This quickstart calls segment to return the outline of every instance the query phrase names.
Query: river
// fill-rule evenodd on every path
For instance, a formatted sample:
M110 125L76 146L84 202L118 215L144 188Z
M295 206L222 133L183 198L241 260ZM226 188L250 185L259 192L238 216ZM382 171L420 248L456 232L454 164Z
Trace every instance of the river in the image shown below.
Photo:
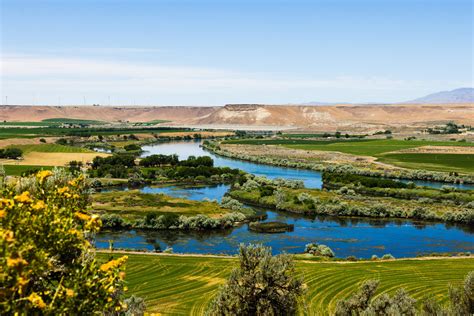
M294 231L281 234L260 234L249 231L246 224L236 228L224 231L198 232L158 231L104 231L97 235L96 246L100 248L107 248L112 239L116 248L145 249L152 250L158 244L162 250L171 246L175 252L184 253L221 254L235 254L240 243L262 243L272 247L274 253L299 253L303 251L305 244L312 242L323 243L332 248L338 257L354 256L359 257L369 257L374 254L380 256L389 252L396 257L408 257L435 252L457 252L474 251L473 227L458 225L451 225L405 220L387 220L375 219L316 217L309 218L282 212L267 211L268 221L276 220L295 225ZM198 156L207 155L213 158L216 166L226 166L269 178L282 178L302 180L308 188L320 188L322 184L320 172L294 169L258 164L217 156L202 149L197 142L173 142L146 146L144 156L155 154L177 154L183 160L191 155ZM196 200L210 199L220 201L228 189L229 185L219 185L215 186L185 187L170 186L162 187L144 187L139 190L148 193L163 193L173 196Z

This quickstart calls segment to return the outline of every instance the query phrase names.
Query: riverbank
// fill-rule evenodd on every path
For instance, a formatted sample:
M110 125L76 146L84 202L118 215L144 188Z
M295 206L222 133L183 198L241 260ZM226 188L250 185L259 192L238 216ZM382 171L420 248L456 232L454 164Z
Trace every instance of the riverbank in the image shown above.
M310 170L322 172L326 170L333 172L342 172L377 177L384 177L388 178L427 181L443 182L447 184L474 184L474 176L445 172L407 169L382 163L374 163L375 159L365 156L357 156L344 154L335 152L311 151L295 148L290 149L278 146L258 145L248 145L228 144L221 142L203 141L202 147L217 155L262 164L284 167Z

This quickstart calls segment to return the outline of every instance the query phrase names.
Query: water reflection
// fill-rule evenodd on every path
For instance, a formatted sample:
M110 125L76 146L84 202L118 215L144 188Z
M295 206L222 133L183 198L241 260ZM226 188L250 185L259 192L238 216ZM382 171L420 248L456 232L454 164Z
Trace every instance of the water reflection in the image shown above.
M280 234L260 234L249 231L246 224L230 230L197 232L136 230L137 231L105 231L98 234L96 241L97 248L108 248L108 240L113 240L115 248L152 249L159 243L161 250L171 246L175 252L183 253L222 254L235 254L240 243L262 243L272 247L275 254L283 252L298 253L303 251L305 244L312 242L324 243L331 247L340 258L352 255L359 257L369 257L373 254L380 256L386 253L390 253L397 257L411 257L422 253L443 252L455 252L474 251L474 246L471 229L466 226L445 225L441 223L421 222L415 222L407 220L392 220L359 218L303 217L285 213L271 211L267 211L268 221L276 220L295 225L294 231Z

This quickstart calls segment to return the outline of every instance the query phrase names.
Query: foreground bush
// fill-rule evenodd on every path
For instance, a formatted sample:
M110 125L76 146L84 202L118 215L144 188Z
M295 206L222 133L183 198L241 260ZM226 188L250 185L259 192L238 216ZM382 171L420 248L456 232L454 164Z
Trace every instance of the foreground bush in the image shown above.
M0 190L0 308L0 315L12 314L29 315L46 314L71 315L112 314L126 310L126 306L121 297L124 288L122 280L124 276L123 267L126 257L100 264L95 260L90 238L100 228L100 220L87 212L88 199L86 182L83 176L75 179L61 171L42 171L32 177L20 179L16 186L3 186Z
M416 300L407 295L407 294L403 289L399 289L392 297L387 294L380 295L376 299L374 296L379 284L379 282L375 280L368 280L362 284L358 292L348 299L339 301L336 308L336 316L369 315L405 315L407 316L416 315Z
M232 272L227 284L223 286L211 305L208 315L293 315L297 313L298 301L303 292L304 286L302 280L294 277L295 270L292 258L288 255L280 255L273 257L270 248L259 245L251 245L247 246L241 245L240 247L239 262L240 266Z

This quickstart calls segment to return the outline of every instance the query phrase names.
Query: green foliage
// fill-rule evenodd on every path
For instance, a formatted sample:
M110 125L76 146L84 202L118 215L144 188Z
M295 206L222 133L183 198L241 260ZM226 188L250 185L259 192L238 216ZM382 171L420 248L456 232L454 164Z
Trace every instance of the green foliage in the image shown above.
M330 257L334 257L335 255L331 248L325 245L313 243L312 243L305 245L305 253L307 253L311 254L315 256Z
M16 186L7 186L2 188L0 202L0 282L2 286L0 290L0 314L45 314L49 315L76 314L112 314L126 309L121 297L124 288L122 279L125 275L121 272L126 256L100 265L94 258L94 254L89 237L100 229L100 221L97 216L89 215L86 210L89 202L87 192L88 188L84 177L73 178L63 171L57 170L54 173L50 171L42 171L33 176L21 179Z
M22 157L23 153L23 152L20 148L12 147L8 147L4 149L0 149L0 159L18 159Z
M474 315L474 271L470 271L466 276L462 285L458 286L454 285L450 285L449 290L449 304L445 307L438 303L434 298L430 298L424 302L423 309L426 315L433 316L467 315Z
M253 222L249 223L249 230L260 233L282 233L292 231L294 230L294 226L293 224L289 224L282 222L278 222L274 221L272 222Z
M374 315L386 316L395 315L416 316L416 300L410 297L403 289L399 289L392 297L387 294L384 294L376 298L374 298L375 293L379 285L379 281L373 280L368 280L363 283L358 291L349 298L338 302L335 315L340 316Z
M280 255L273 257L269 248L258 245L241 245L239 253L239 267L233 270L226 284L222 287L208 310L208 315L295 315L298 309L298 301L304 292L304 288L302 280L294 276L295 267L292 258L288 255Z

